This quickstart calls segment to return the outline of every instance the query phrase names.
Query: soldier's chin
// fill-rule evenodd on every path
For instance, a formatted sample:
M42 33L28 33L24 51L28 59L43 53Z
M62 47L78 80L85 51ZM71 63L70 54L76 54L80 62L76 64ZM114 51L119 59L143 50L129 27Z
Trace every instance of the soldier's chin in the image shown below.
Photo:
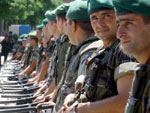
M132 55L132 53L129 49L124 47L120 45L120 49L122 50L124 54L128 55Z

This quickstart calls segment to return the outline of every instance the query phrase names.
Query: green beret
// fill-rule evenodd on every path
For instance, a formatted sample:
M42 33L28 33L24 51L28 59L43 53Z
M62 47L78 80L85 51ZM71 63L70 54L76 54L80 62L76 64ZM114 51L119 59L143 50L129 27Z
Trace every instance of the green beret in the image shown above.
M115 6L116 15L118 15L130 13L134 13L143 15L148 16L150 16L150 10L149 12L150 6L150 0L113 0L114 8Z
M68 10L70 5L69 3L65 3L67 4L63 4L61 5L56 8L55 13L56 15L61 14L67 13Z
M22 39L18 39L17 43L20 44L22 44Z
M42 30L43 28L43 24L39 25L37 25L36 28L38 30Z
M18 38L17 34L13 34L12 38L16 40L18 39Z
M29 33L29 37L32 39L38 38L37 37L37 32L35 31L33 31Z
M55 10L51 11L52 10L48 10L47 12L46 10L45 16L47 19L53 22L56 22L56 17Z
M44 26L45 25L48 23L48 19L46 17L45 20L44 18L42 22Z
M22 40L24 41L28 39L28 34L24 34L24 38Z
M27 38L28 38L28 34L25 34L24 37Z
M25 34L22 34L22 36L21 34L19 38L22 39L24 38Z
M112 0L88 0L87 4L88 6L88 13L90 14L94 12L96 12L102 10L110 9L114 9L112 2Z
M28 40L27 39L27 37L25 37L21 40L24 41Z
M90 21L90 20L87 10L87 1L75 0L77 1L74 1L70 3L70 7L69 8L66 16L70 19L72 20L81 21Z

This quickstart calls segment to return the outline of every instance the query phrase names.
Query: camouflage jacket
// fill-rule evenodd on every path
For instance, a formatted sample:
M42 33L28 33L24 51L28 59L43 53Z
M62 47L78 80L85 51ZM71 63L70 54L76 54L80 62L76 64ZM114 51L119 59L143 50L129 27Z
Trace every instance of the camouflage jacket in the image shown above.
M117 89L117 85L116 81L125 74L129 73L133 73L135 66L133 66L135 61L135 59L126 55L120 50L119 45L119 40L116 40L111 46L107 48L101 47L89 58L88 59L88 66L87 70L88 70L86 81L84 87L84 93L87 99L88 100L82 100L82 96L81 99L82 102L87 101L95 101L107 98L118 94ZM95 67L96 64L96 69Z
M32 51L32 46L28 45L27 45L24 51L24 70L29 64Z
M32 64L32 61L35 60L38 62L39 56L39 49L38 44L36 47L32 49L31 57L30 60L30 64Z
M85 57L83 56L90 53L91 55L91 51L88 51L88 49L85 53L84 51L84 54L80 54L82 53L82 49L83 51L87 46L93 42L98 40L98 38L97 37L93 37L93 34L92 36L83 41L80 45L78 45L74 51L71 59L69 65L69 69L68 67L65 77L66 75L64 82L64 83L60 89L59 92L56 103L55 110L54 112L57 112L62 105L65 98L68 94L76 92L75 91L75 84L74 84L77 77L79 67L82 61L81 62L81 58Z
M57 50L55 62L55 71L54 69L55 72L54 73L56 86L57 86L61 78L64 68L65 61L64 63L65 59L65 57L67 53L68 48L70 45L70 43L68 37L66 35L62 34L60 38L60 42L57 48Z

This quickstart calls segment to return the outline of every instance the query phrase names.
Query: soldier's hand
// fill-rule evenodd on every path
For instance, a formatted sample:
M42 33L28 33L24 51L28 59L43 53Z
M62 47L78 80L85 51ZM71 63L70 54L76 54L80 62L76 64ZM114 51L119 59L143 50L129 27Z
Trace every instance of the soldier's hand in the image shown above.
M42 95L33 100L33 102L38 102L43 100L44 102L44 95Z
M64 113L65 109L64 107L63 107L59 109L57 113Z
M24 73L22 72L18 74L18 79L21 79L24 75Z
M31 78L35 77L37 73L37 71L33 71L30 76L31 76Z
M32 78L28 80L27 83L33 83L34 81L34 79Z
M33 96L35 96L33 97L37 96L43 92L39 89L40 90L37 90Z
M55 103L51 101L46 102L42 103L41 103L36 106L36 108L38 108L43 105L50 105L55 106Z
M90 102L86 102L88 103L79 103L77 107L76 108L77 113L88 113L88 112L90 108Z
M45 98L45 101L48 101L52 99L53 95L53 93L50 94L46 96L45 96L44 100Z
M71 94L67 95L64 101L63 107L66 109L70 108L69 107L69 105L72 101L73 102L75 95L76 94Z
M37 80L35 81L34 82L33 86L38 86L38 84L39 84Z

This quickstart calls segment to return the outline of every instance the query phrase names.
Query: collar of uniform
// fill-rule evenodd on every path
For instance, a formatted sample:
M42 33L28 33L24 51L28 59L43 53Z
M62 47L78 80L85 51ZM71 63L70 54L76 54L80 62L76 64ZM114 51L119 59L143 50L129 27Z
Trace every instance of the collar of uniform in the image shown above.
M73 54L73 55L77 53L82 46L87 43L91 43L91 42L99 40L93 33L92 35L91 35L86 39L78 45Z
M116 44L117 46L120 42L119 38L118 40L117 38L112 45L111 43L111 46L108 47L104 50L109 51L111 49L112 49L116 48Z

